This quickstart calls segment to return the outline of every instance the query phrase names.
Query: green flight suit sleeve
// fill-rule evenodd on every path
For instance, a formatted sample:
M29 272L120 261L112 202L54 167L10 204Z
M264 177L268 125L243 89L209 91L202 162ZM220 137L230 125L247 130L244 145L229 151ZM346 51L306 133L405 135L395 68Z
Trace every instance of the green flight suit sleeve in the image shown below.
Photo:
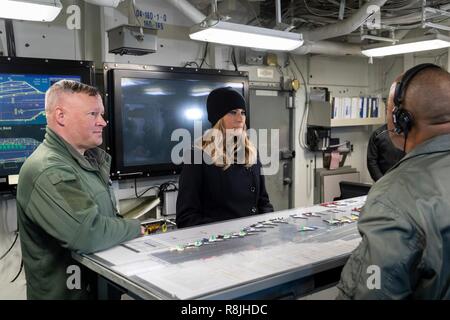
M33 191L27 206L26 211L30 218L50 235L59 241L63 247L81 253L90 253L106 249L132 239L140 235L140 224L138 220L128 220L118 217L111 213L99 213L98 197L94 197L83 190L81 183L70 167L60 167L47 170L41 174L35 183ZM104 201L112 201L105 194Z
M358 227L362 237L360 245L353 251L342 272L340 281L338 285L339 292L338 299L406 299L410 297L417 283L417 278L420 274L421 260L424 247L424 241L420 231L408 219L405 214L396 211L393 206L389 206L375 201L369 207L365 208L358 223Z

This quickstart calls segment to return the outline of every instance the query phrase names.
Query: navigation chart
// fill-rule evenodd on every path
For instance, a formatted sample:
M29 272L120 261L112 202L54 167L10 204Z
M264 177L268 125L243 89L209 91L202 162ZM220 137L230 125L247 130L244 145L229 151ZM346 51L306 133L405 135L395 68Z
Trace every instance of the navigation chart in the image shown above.
M79 81L82 79L78 76L34 74L10 74L0 73L0 176L4 176L18 173L20 168L23 163L39 145L43 140L45 133L46 120L45 113L45 92L52 84L62 79L67 79Z

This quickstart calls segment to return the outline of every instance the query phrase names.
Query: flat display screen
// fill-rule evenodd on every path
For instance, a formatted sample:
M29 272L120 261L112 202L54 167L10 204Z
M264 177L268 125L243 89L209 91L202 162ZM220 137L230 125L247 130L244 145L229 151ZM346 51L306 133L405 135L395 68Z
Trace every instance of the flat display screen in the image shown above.
M44 102L46 90L54 83L62 79L67 79L81 81L81 76L56 75L44 74L27 74L5 73L0 73L0 176L5 176L14 174L18 174L21 167L24 162L44 139L46 123L45 108Z
M199 80L153 79L121 78L123 102L122 115L123 122L122 131L124 144L123 155L124 166L132 166L171 163L171 150L179 141L171 141L172 132L180 128L186 128L194 137L194 121L201 121L203 131L211 127L207 118L206 105L207 96L213 89L224 86L233 86L242 93L244 84L234 83L228 83Z
M109 79L106 92L111 99L108 103L109 134L108 147L113 157L113 164L112 177L128 176L133 174L148 176L154 175L175 174L181 167L181 163L174 163L171 155L173 149L181 140L172 141L172 135L177 129L181 129L189 133L191 146L194 142L195 138L199 138L205 130L212 127L207 118L206 102L208 95L213 89L221 87L232 87L247 99L248 83L248 77L235 72L220 72L216 70L199 73L181 68L154 67L158 70L133 70L119 69L111 70L107 77ZM173 71L168 69L183 69Z
M63 79L73 80L92 85L94 80L94 64L90 61L30 58L0 56L0 192L13 190L18 181L18 174L24 162L36 149L44 139L46 126L45 103L45 94L49 87L56 82Z

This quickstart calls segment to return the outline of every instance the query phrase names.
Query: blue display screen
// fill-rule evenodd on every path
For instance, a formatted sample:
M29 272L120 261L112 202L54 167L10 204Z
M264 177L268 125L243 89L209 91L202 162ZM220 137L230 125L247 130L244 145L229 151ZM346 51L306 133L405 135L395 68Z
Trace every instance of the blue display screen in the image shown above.
M67 79L81 81L81 76L54 75L38 74L10 74L0 73L0 176L18 174L20 168L24 162L44 139L46 122L45 111L45 92L52 84L62 79Z

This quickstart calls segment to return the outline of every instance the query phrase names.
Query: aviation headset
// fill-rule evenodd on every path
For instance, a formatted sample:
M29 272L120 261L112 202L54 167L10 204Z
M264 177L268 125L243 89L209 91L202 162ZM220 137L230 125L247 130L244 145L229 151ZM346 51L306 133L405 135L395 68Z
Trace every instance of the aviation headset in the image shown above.
M413 124L414 120L412 114L403 107L406 91L408 86L411 81L418 73L427 68L441 68L434 64L429 63L425 63L416 66L406 71L401 80L397 84L395 89L394 98L394 108L392 112L393 119L394 129L397 134L403 133L406 138Z

